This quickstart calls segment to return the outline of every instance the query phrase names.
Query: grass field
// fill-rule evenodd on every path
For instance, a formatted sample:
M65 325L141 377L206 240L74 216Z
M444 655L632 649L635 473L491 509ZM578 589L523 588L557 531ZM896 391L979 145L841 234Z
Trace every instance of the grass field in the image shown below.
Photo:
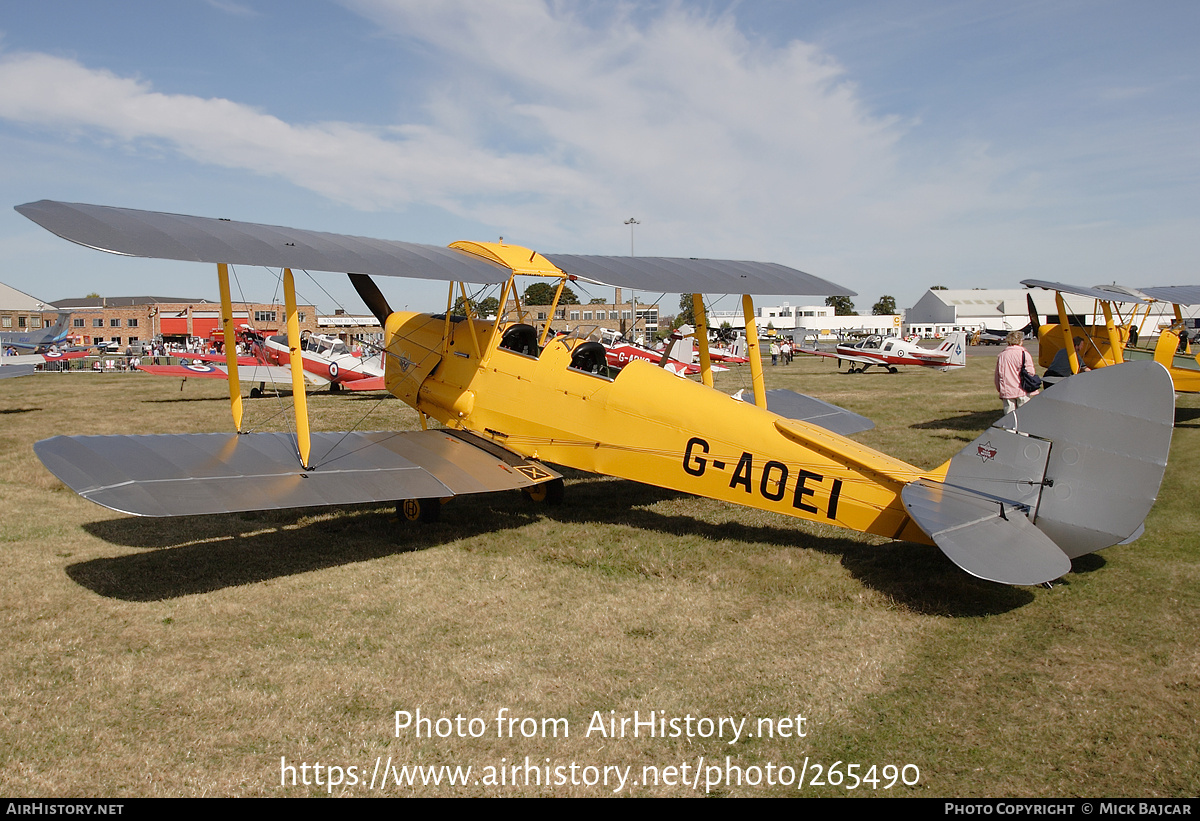
M0 518L3 651L0 670L0 794L15 796L610 795L618 788L619 768L631 768L620 794L661 795L718 795L1066 796L1196 796L1200 788L1200 400L1181 396L1167 479L1140 541L1084 558L1053 588L1012 588L974 580L933 549L872 538L616 480L570 474L563 507L537 507L516 493L454 500L436 526L405 525L381 505L177 519L135 519L92 505L65 489L36 461L32 442L54 435L229 430L225 383L132 375L50 374L0 382ZM845 375L823 360L767 369L768 386L802 390L871 417L878 428L854 438L924 467L940 464L999 416L988 356L972 356L964 372ZM313 395L314 428L415 428L416 415L395 399ZM400 784L371 792L366 783L387 763L473 767L467 785ZM679 718L676 737L610 737L597 732L593 719L634 718ZM276 400L250 402L255 427L287 425ZM701 737L720 718L747 719L740 737ZM396 711L419 711L442 724L396 730ZM746 385L748 373L719 375L728 391Z

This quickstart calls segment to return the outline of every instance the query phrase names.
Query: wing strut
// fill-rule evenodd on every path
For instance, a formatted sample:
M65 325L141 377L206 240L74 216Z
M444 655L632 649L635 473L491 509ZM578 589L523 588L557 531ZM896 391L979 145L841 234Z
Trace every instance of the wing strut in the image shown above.
M706 313L702 294L695 293L691 295L695 328L695 337L698 343L700 360L702 383L709 387L713 387L713 381L711 360L708 343L708 329Z
M1123 346L1113 320L1112 307L1109 302L1101 301L1101 305L1106 321L1106 329L1112 354L1115 362L1110 364L1120 364L1124 361L1123 356Z
M1064 350L1067 351L1072 373L1077 374L1082 371L1081 364L1078 360L1075 352L1073 334L1061 290L1055 292L1056 305L1059 313L1060 327L1063 338Z
M294 287L294 278L290 268L284 268L284 284L289 354L292 377L293 401L296 423L297 449L302 466L311 470L310 455L310 434L306 398L306 392L296 297Z
M762 360L759 349L758 331L754 311L752 295L746 294L742 296L744 317L747 339L747 355L750 361L752 380L756 406L767 409L767 402L762 364Z
M229 285L228 266L225 262L217 265L221 305L221 313L227 369L227 381L235 430L241 434L243 413L241 390L238 371L236 343L236 331L233 321L230 289Z

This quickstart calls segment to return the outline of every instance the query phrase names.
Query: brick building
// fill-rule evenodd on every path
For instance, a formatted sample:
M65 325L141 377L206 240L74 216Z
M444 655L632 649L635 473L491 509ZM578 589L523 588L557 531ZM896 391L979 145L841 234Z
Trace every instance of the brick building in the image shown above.
M185 344L195 338L206 340L220 337L220 304L209 300L153 296L134 296L130 297L94 297L60 300L52 304L56 310L70 312L71 342L78 345L94 345L100 342L114 342L123 347L149 343L160 339L167 343ZM286 315L285 305L264 303L232 303L235 325L248 325L265 335L285 331ZM318 326L315 306L299 305L297 311L301 331L318 332Z

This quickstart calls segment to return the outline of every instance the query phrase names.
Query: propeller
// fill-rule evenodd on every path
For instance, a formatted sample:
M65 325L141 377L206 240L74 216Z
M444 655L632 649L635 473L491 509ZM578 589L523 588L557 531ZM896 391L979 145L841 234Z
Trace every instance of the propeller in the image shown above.
M382 326L386 326L387 319L392 312L384 296L378 287L368 275L363 274L349 273L349 278L357 293Z

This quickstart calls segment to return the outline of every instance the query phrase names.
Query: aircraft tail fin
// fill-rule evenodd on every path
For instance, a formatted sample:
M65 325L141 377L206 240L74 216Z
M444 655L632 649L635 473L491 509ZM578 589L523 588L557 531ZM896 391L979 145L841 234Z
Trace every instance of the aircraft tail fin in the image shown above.
M1075 557L1136 538L1156 498L1165 470L1174 421L1174 391L1169 373L1157 363L1142 360L1078 374L1043 392L1017 411L1002 418L933 474L944 474L942 480L924 479L908 484L902 491L903 502L914 520L957 565L977 577L1012 584L1038 584L1065 574Z
M953 332L947 335L946 339L937 351L949 354L949 358L946 362L944 369L964 367L966 363L967 334L963 332Z
M678 330L678 335L672 334L664 353L665 359L670 359L687 364L693 363L695 356L695 345L694 336L689 335L695 331L691 326L683 325Z

